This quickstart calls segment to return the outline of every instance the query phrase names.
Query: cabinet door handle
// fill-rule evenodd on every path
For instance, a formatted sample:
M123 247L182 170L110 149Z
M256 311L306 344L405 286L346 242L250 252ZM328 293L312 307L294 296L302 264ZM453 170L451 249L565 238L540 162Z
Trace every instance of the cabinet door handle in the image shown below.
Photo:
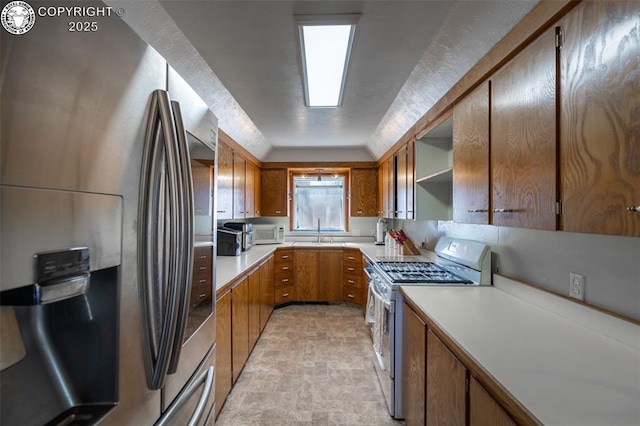
M285 271L289 269L289 267L287 266L283 266L285 267L281 267L281 270Z
M282 279L281 282L284 283L288 283L289 281L289 279Z
M205 259L209 256L203 255L198 257L201 259Z
M217 210L217 213L226 213L226 211L224 210Z
M355 260L355 257L351 256L350 257L349 255L348 260Z
M203 298L207 296L206 294L201 294L197 297L202 298Z
M516 212L519 210L513 209L506 209L502 208L500 209L493 209L492 211L495 213L509 213Z
M348 294L349 299L350 298L354 298L354 295L350 294Z
M468 209L467 212L470 213L486 213L490 210L486 209Z
M633 212L640 212L640 205L635 205L637 206L629 206L627 209L628 211Z
M198 283L204 283L208 280L204 279L202 279L198 281L200 282Z
M281 296L284 297L288 297L289 295L289 293L285 293Z
M355 284L355 281L350 279L348 281L349 284Z
M364 212L361 210L357 210L357 214L361 214Z
M287 259L290 257L288 255L284 255L280 257L282 258L280 259L284 259L282 260Z
M349 267L348 270L349 271L353 271L356 270L352 267Z
M275 213L277 214L279 214L283 211L279 210L276 210Z

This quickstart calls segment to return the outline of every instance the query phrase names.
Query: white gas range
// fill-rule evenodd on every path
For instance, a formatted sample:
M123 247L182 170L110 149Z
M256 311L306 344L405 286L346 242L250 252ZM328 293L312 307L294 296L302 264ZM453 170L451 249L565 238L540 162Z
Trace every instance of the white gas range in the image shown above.
M387 404L391 415L398 419L403 419L402 404L402 296L399 290L400 286L412 285L431 286L437 285L466 286L491 285L491 251L488 245L474 241L442 237L435 247L436 260L432 261L420 256L380 256L366 271L369 277L368 321L371 325L376 362L374 362Z

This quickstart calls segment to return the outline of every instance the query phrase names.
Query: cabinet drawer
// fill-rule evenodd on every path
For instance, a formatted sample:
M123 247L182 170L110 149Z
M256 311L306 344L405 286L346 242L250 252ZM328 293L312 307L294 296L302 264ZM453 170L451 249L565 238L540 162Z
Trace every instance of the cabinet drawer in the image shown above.
M343 262L351 262L359 264L362 264L362 255L360 251L358 250L344 250L343 252L342 259L343 257Z
M275 287L289 286L293 285L293 272L286 272L282 273L278 273L274 275L274 283Z
M276 263L275 265L274 272L276 275L281 274L292 274L294 269L293 264L293 262L289 263Z
M210 246L201 246L199 247L194 247L194 262L210 260L212 257L212 247Z
M212 287L211 280L203 279L193 279L190 295L190 305L195 306L202 302L212 300Z
M344 274L343 279L343 286L346 287L356 289L361 289L362 287L362 279L361 275L353 274Z
M204 247L194 247L193 271L192 272L194 281L197 281L196 276L199 279L205 277L209 277L211 280L212 272L212 249L209 245Z
M277 305L295 301L294 293L294 289L293 284L289 286L282 287L280 288L276 288L275 293L275 304Z
M343 267L343 273L345 274L349 274L358 276L362 274L363 270L362 266L360 265L356 265L344 264Z
M342 291L342 299L343 301L360 305L362 304L362 292L360 288L355 288L347 286L343 286Z
M293 250L291 249L282 249L284 250L277 249L274 256L276 265L281 262L285 263L292 262L293 262Z
M212 269L211 265L204 264L200 263L196 263L193 265L193 269L192 273L194 278L197 276L211 277L212 273L211 274Z

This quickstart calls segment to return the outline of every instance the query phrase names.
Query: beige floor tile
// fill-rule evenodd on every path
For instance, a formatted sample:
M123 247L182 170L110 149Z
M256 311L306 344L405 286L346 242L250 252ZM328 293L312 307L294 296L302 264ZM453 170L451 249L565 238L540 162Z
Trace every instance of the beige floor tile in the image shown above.
M215 423L224 426L261 425L364 425L368 426L405 424L392 419L389 415L373 365L373 355L370 340L359 308L346 305L293 305L275 310Z

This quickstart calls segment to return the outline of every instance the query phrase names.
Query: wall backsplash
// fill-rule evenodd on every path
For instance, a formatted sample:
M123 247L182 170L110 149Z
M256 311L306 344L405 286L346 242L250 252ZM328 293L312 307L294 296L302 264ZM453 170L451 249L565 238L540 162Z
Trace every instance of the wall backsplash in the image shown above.
M375 217L349 217L349 232L345 234L338 234L322 233L325 235L329 236L333 235L347 238L350 237L360 237L360 240L368 241L367 240L373 241L375 234L377 218ZM254 224L274 224L283 225L285 228L285 239L292 236L290 228L289 217L260 217L245 220ZM218 221L220 226L225 220Z
M494 271L513 278L538 285L544 288L568 296L570 271L585 276L585 302L640 320L640 238L534 230L483 225L462 224L449 221L413 221L395 220L392 226L404 229L417 244L424 242L427 249L433 249L438 239L445 236L469 239L484 242L491 246L493 253L492 259Z

